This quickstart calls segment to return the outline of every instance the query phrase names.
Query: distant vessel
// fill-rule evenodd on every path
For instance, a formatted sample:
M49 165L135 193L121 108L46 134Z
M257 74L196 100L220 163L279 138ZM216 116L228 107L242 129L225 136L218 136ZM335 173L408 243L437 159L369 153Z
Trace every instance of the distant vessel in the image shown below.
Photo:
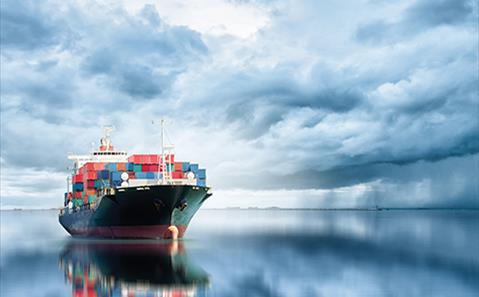
M111 127L106 127L104 136L100 141L99 150L94 150L88 155L69 155L69 159L74 161L70 186L70 176L67 180L67 191L64 198L64 208L60 209L59 223L73 236L120 238L152 238L157 239L182 238L191 219L207 198L211 196L210 188L206 186L206 170L198 168L198 164L174 161L173 145L166 145L164 141L164 129L162 120L161 131L162 145L161 154L137 154L129 156L126 151L115 150L110 139Z

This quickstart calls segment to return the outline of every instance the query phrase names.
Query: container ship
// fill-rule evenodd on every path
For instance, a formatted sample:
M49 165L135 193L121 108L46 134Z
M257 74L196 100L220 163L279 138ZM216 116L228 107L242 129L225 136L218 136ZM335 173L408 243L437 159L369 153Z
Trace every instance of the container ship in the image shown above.
M161 132L162 145L160 154L129 154L125 151L115 149L110 139L111 127L105 128L105 135L101 138L99 148L86 155L69 155L68 159L73 161L72 174L67 179L67 191L64 197L64 207L60 209L59 222L71 236L114 238L174 239L183 237L191 219L204 202L212 195L211 190L206 184L206 170L201 168L195 163L175 161L174 146L164 142L164 129L162 121Z

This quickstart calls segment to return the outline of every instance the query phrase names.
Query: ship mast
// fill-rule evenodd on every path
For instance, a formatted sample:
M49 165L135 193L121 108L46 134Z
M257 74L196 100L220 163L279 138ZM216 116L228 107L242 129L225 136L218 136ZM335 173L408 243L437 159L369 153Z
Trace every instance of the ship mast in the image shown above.
M165 184L167 171L166 167L165 156L164 151L165 153L164 136L164 119L161 119L161 166L163 169L162 179L162 183Z

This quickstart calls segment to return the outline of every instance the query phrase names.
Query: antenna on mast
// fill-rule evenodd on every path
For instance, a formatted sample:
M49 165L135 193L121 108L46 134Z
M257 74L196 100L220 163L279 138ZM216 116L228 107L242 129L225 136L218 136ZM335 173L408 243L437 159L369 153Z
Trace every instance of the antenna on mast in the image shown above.
M104 134L104 138L103 136L100 140L100 148L103 148L104 150L109 151L113 149L113 148L110 137L110 134L113 130L114 132L114 126L109 125L105 125L103 126Z

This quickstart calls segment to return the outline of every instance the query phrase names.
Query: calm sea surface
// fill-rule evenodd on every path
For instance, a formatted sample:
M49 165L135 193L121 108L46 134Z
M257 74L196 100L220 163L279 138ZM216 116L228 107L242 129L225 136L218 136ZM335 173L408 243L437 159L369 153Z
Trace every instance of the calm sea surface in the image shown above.
M171 297L192 296L387 296L479 296L479 211L371 211L201 210L191 223L185 239L176 244L171 242L95 240L75 240L69 237L58 224L56 211L1 211L1 296L166 296Z

